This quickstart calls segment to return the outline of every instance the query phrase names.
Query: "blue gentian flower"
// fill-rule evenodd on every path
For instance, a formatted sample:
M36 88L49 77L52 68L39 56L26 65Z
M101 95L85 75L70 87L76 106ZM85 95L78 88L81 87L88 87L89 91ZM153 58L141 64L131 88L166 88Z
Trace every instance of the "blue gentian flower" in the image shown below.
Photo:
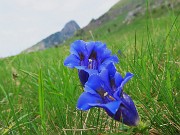
M98 74L92 74L89 78L87 82L85 84L85 92L82 93L78 99L77 108L81 110L87 110L93 107L99 107L104 109L107 113L110 116L114 119L123 123L130 126L135 126L139 123L139 118L138 113L134 104L131 98L123 91L123 87L127 81L128 82L133 76L133 74L129 73L128 72L124 78L115 70L114 64L110 63L106 68L108 68L103 70Z
M97 42L91 41L93 42L85 42L81 40L77 40L71 44L70 53L71 53L70 56L68 56L64 62L64 65L69 67L78 69L78 72L79 78L83 86L87 81L90 74L99 72L112 62L117 63L118 61L118 60L117 56L115 56L111 55L111 52L108 48L107 50L106 44L103 43L98 41Z

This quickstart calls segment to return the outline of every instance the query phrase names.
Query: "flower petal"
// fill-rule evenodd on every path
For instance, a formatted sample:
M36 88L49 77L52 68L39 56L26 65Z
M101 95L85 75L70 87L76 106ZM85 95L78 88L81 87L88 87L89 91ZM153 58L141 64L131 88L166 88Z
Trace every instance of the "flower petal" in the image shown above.
M71 46L70 50L71 54L73 54L80 58L80 56L79 56L81 52L85 57L87 52L86 46L86 42L85 42L82 40L77 40L71 44Z
M107 48L103 49L99 56L100 57L102 61L107 58L110 57L111 53L112 52L108 49Z
M90 88L94 90L95 91L101 88L102 88L103 84L104 86L103 82L98 74L94 74L92 75L91 75L85 85L85 91L88 91L88 88ZM90 90L89 92L91 92Z
M113 95L116 100L120 100L120 96L122 95L122 88L120 87L118 87L114 93Z
M115 77L115 83L117 89L121 84L123 80L123 78L119 72L117 72L116 71L115 75L114 79Z
M127 74L126 72L126 76L125 76L123 81L122 82L120 87L121 87L122 89L126 82L128 82L134 75L133 74L128 72Z
M93 74L98 74L98 71L93 69L86 69L88 68L84 69L84 72L85 70L88 74L89 72L89 76Z
M110 78L114 78L116 72L116 68L113 62L112 62L106 67L109 73Z
M110 57L105 59L101 64L99 68L99 71L103 70L103 68L108 66L109 64L113 62L114 63L118 63L119 61L117 56L113 55L114 56L110 56Z
M89 75L86 71L82 70L78 70L78 73L80 81L83 87L84 87L84 86L87 81L89 77Z
M73 55L69 55L71 56L68 56L64 62L64 65L68 67L73 68L76 66L79 66L80 60L76 57L78 56Z
M138 125L139 119L138 113L136 109L135 105L132 99L127 94L123 92L122 94L123 98L121 98L122 102L122 107L121 105L120 110L122 113L123 123L130 126L134 126Z
M114 114L115 115L119 108L121 103L120 99L119 101L115 101L104 104L92 104L92 103L88 105L95 107L99 107L105 109L107 113L111 115L111 118Z
M99 61L100 59L100 62L106 58L110 57L111 52L108 48L107 50L106 44L105 44L101 42L95 42L96 46L94 49L97 53L98 51L97 57Z
M110 77L109 79L109 73L107 69L102 70L99 74L99 75L101 79L104 83L105 84L108 86L110 85L110 79L109 81Z
M104 84L107 85L105 86L109 88L109 92L112 93L113 90L114 92L116 88L115 81L116 78L115 77L116 69L113 63L110 63L107 67L103 67L105 68L100 72L99 76L100 74L101 78L104 82Z
M88 59L91 54L95 46L95 42L91 41L92 42L87 42L86 46L88 54L87 53Z
M92 94L88 92L83 92L80 96L77 103L77 108L80 110L87 110L93 107L94 106L89 105L92 104L98 104L102 103L102 100L98 94Z

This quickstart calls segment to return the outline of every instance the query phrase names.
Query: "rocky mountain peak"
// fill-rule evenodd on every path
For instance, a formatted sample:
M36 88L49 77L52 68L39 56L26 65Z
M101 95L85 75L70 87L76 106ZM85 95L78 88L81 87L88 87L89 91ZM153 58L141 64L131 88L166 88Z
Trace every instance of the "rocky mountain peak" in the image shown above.
M52 47L63 43L68 39L74 35L76 31L80 29L79 25L73 20L69 21L69 22L65 24L64 28L62 30L52 34L39 42L35 45L25 50L24 52L31 52L40 50L44 50L44 49Z
M80 29L79 25L73 20L72 20L67 23L66 24L62 30L61 29L61 33L64 33L64 35L70 35L74 34L74 32Z

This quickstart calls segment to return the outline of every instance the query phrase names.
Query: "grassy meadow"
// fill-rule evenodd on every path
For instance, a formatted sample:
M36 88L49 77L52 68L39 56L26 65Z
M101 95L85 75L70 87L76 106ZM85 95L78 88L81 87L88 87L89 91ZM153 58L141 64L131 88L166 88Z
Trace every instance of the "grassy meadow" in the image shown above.
M134 21L129 24L122 23L123 15L106 23L100 27L84 34L73 37L62 46L55 48L51 48L44 51L35 52L27 54L20 54L16 56L0 59L0 134L4 135L8 134L13 135L21 134L30 135L36 134L41 135L61 134L68 135L78 135L82 134L95 135L128 134L156 135L160 134L175 135L180 132L180 100L179 96L180 84L180 67L180 20L178 10L165 9L161 9L157 12L148 12L143 16L137 17ZM126 72L132 72L134 76L129 83L125 85L124 90L132 98L136 105L141 120L137 127L129 127L119 122L115 121L106 114L102 109L94 108L87 112L83 112L76 109L76 103L79 95L84 91L78 79L77 70L68 68L63 65L65 58L69 55L70 43L77 39L82 39L86 41L94 40L98 40L106 43L108 48L112 50L112 53L118 55L120 62L116 65L119 72L124 76ZM122 52L118 53L119 49Z

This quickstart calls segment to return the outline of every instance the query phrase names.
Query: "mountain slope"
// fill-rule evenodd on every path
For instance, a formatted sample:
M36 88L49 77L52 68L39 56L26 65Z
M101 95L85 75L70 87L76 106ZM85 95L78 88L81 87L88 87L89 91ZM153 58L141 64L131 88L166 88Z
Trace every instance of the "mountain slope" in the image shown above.
M62 30L51 35L39 42L35 45L25 50L24 52L31 52L40 50L44 50L44 49L52 47L57 45L60 44L64 43L66 40L74 35L76 31L80 29L79 25L74 21L71 21L67 23Z
M132 22L136 18L145 14L147 8L147 3L149 10L152 11L159 10L159 8L172 8L176 7L180 4L180 0L172 1L174 0L149 0L148 2L148 4L146 0L121 0L116 4L107 12L101 16L97 19L92 19L89 24L82 29L78 34L82 36L84 33L82 32L89 32L90 30L94 30L109 22L113 22L111 21L118 19L116 18L121 18L120 23L115 25L119 25L122 23L128 24Z

